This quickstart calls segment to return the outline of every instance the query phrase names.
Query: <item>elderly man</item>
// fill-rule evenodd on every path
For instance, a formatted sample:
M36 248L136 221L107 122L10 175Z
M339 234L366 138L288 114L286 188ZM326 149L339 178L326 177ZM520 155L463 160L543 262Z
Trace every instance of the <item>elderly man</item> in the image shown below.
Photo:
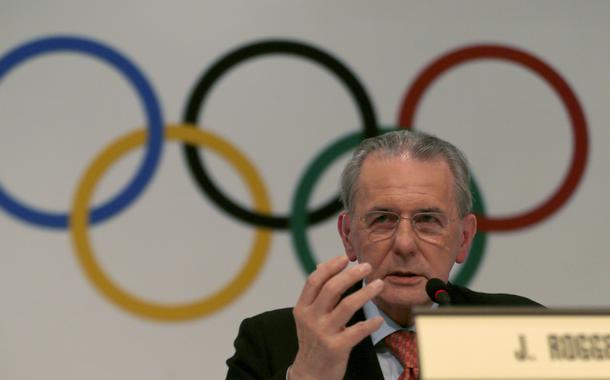
M418 372L415 349L412 306L433 305L425 290L428 279L436 278L447 281L453 264L464 262L476 231L476 217L471 213L472 199L469 189L469 173L466 159L459 150L447 142L424 133L401 130L365 140L360 144L342 173L341 196L345 209L338 217L338 229L346 254L321 264L308 278L295 307L267 312L243 321L235 345L236 352L227 362L229 368L227 379L267 379L310 380L359 379L400 380L417 378ZM448 284L452 305L471 305L540 306L533 301L516 295L479 293L460 286ZM349 260L359 263L346 269Z

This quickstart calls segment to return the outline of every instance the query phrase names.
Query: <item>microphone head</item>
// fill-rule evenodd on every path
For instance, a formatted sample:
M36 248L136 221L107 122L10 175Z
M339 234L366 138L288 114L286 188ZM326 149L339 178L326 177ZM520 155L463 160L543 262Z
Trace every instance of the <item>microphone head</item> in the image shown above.
M449 296L447 286L445 282L437 278L432 278L427 282L426 287L426 291L429 297L433 302L441 304L447 304L449 300Z

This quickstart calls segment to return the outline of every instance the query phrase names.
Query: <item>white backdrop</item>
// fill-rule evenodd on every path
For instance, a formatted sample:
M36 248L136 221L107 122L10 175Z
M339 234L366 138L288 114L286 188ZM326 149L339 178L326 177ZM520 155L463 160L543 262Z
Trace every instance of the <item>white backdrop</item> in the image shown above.
M563 77L574 92L586 116L589 148L583 176L568 201L540 222L505 232L489 231L482 263L470 284L475 290L520 293L552 307L610 306L610 218L608 154L610 150L610 52L607 48L609 2L507 2L229 1L60 1L3 0L0 4L0 54L5 58L9 51L36 39L62 35L90 39L107 45L132 61L153 87L166 124L181 122L190 93L202 74L223 55L251 43L269 39L295 40L325 51L349 67L369 93L380 125L396 126L404 94L422 70L447 52L482 43L514 48L540 59ZM149 318L110 301L81 269L69 229L41 227L0 210L0 379L222 379L239 322L246 317L274 307L292 306L305 279L287 230L272 231L270 249L259 273L244 291L217 310L183 322ZM79 182L89 163L116 138L147 123L139 96L116 70L90 55L63 52L27 59L0 77L0 187L5 193L36 210L69 213ZM469 156L489 217L506 217L538 207L556 191L567 172L574 149L571 125L561 100L543 79L523 67L503 60L474 60L449 70L429 87L417 110L415 126L454 142ZM233 278L248 258L256 228L226 213L200 191L184 160L179 142L166 142L155 176L140 197L123 211L88 230L95 258L114 284L142 299L167 305L190 302L215 294ZM323 148L362 127L356 106L336 77L306 59L276 54L246 61L221 77L206 100L199 124L230 142L259 170L275 214L288 215L301 174ZM95 206L115 196L132 177L145 150L137 148L110 168L95 190ZM251 197L236 171L215 154L204 154L207 170L225 194L246 208L252 207ZM322 260L342 253L333 217L306 230L316 259ZM335 161L316 186L309 208L317 206L334 196L342 158Z

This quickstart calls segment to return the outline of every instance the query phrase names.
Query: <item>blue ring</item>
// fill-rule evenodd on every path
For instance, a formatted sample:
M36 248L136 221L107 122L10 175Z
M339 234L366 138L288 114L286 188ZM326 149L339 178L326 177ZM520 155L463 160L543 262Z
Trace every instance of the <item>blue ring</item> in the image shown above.
M94 209L90 214L90 223L94 224L102 221L125 209L143 190L153 176L161 155L163 138L163 120L160 107L151 85L133 63L109 47L95 41L79 37L62 36L37 39L17 47L0 59L0 80L8 72L19 64L38 55L52 52L67 51L82 53L96 57L109 64L119 71L132 85L137 90L146 112L148 132L147 151L134 178L120 193L110 200ZM65 213L39 211L21 203L13 198L0 185L0 205L9 213L21 220L40 226L59 229L68 227L69 215Z

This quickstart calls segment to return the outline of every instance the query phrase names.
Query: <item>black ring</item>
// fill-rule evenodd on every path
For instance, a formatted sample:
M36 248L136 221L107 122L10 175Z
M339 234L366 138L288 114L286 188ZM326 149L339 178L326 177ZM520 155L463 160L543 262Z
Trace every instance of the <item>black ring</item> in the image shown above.
M343 64L329 54L315 47L298 42L282 40L268 40L246 45L227 54L214 63L203 75L193 90L188 102L184 117L185 124L195 127L206 97L218 78L230 69L248 59L263 55L277 53L294 55L310 59L336 75L347 88L355 101L359 111L365 138L379 134L374 110L371 102L364 88L354 74ZM247 223L278 229L287 229L289 225L289 217L283 216L264 215L243 208L223 195L207 174L197 147L184 144L183 151L185 158L193 176L200 187L213 201L230 214ZM308 224L314 224L323 220L339 211L342 206L337 196L324 205L308 214Z

